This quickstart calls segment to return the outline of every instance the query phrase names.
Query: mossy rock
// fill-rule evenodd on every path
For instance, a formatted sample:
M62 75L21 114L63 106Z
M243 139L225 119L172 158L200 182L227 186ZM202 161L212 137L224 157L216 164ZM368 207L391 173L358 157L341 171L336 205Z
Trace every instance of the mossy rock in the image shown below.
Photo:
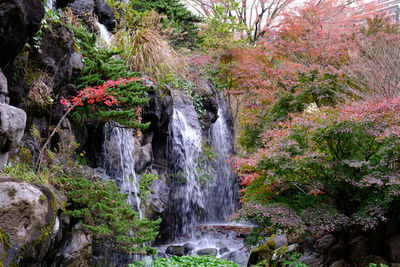
M268 244L264 244L255 248L254 248L250 255L247 266L260 266L259 263L265 261L265 262L269 262L269 260L272 255L272 251L269 245Z
M27 266L28 263L40 261L50 248L56 229L55 225L58 208L55 195L45 186L38 184L21 182L11 178L3 177L0 180L0 198L3 200L0 206L1 215L0 220L2 227L2 237L8 236L2 241L7 241L4 246L4 250L1 259L5 266Z

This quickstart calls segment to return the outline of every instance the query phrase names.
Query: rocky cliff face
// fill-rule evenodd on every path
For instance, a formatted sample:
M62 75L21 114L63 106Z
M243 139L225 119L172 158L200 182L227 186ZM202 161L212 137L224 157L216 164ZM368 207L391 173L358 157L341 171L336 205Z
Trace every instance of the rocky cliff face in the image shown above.
M21 141L23 146L32 150L34 159L40 146L35 138L28 131L33 125L42 136L48 136L50 125L55 125L63 114L63 108L57 103L52 103L51 96L66 96L75 93L76 89L71 83L82 66L81 54L77 53L72 31L61 23L42 29L40 40L33 42L32 38L39 29L44 15L43 1L39 0L5 0L0 5L0 170L8 161L9 154ZM95 264L101 264L109 266L121 266L137 259L131 255L112 251L93 241L90 235L80 224L63 215L66 197L50 185L44 185L19 181L11 177L0 177L0 262L7 266L11 264L23 266L91 266ZM135 170L139 175L146 172L157 174L159 179L151 184L151 194L143 208L149 217L154 218L163 217L163 222L160 240L171 238L169 227L175 223L174 205L170 198L174 191L174 181L171 177L175 167L171 144L171 125L174 106L180 106L183 110L192 105L189 97L173 88L166 86L166 88L153 88L148 92L149 102L143 109L142 116L144 122L151 122L150 127L143 131L143 137L135 139ZM91 167L95 168L100 160L103 140L103 125L87 124L74 126L66 119L62 126L66 133L75 136L86 152ZM88 1L78 0L57 0L54 6L61 7L69 6L76 15L83 17L95 14L108 29L113 29L115 24L111 10L103 0ZM218 101L216 93L208 81L203 80L198 92L203 95L203 106L205 113L203 120L203 136L207 138L212 123L217 119ZM90 175L97 175L105 179L109 179L101 169L92 170L88 167ZM50 147L55 147L62 136L56 135ZM198 122L195 114L190 120ZM39 49L32 49L33 45L37 45Z

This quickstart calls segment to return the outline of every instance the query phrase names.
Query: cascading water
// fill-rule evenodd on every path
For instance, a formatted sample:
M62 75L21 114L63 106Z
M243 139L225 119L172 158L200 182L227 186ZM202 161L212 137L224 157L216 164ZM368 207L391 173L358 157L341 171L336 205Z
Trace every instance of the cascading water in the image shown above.
M47 10L51 10L54 9L55 0L47 0L46 3L45 9Z
M107 123L104 126L103 134L104 138L102 150L103 167L109 176L115 180L118 187L120 187L123 193L128 193L128 197L127 202L140 213L140 218L144 217L140 207L141 202L139 192L138 180L135 171L135 144L132 130L120 127L114 127Z
M235 178L232 172L230 160L230 157L233 151L233 140L230 129L228 125L229 113L224 100L222 96L219 99L218 119L211 127L211 144L217 154L216 160L211 164L215 171L215 178L207 186L204 193L207 197L204 221L207 222L226 222L229 216L236 210L238 197L238 188L236 187Z
M105 26L106 25L101 24L100 22L96 22L97 25L100 31L100 36L102 40L107 44L105 45L110 45L111 43L111 38L112 34L109 32Z
M251 231L252 226L247 224L228 223L227 218L235 211L238 198L238 190L229 160L233 150L233 140L228 122L229 118L229 112L222 97L219 100L218 120L211 126L208 143L211 144L217 154L215 161L204 163L205 156L203 152L201 128L195 111L190 101L185 101L175 95L172 128L172 156L175 173L172 197L173 204L172 208L175 215L175 239L172 244L168 244L158 247L160 251L167 254L174 255L174 248L183 249L186 253L204 255L210 253L218 257L235 261L240 265L246 265L249 254L244 245L244 239L237 234L246 231Z
M199 182L198 167L198 159L202 151L202 145L201 130L197 120L191 120L192 124L189 124L188 118L183 115L183 112L175 107L173 115L172 128L173 133L172 144L172 153L175 160L174 162L176 189L173 196L175 211L178 217L175 229L176 233L190 233L197 216L198 211L204 208L204 201ZM184 112L194 112L194 117L197 119L194 109L189 109Z

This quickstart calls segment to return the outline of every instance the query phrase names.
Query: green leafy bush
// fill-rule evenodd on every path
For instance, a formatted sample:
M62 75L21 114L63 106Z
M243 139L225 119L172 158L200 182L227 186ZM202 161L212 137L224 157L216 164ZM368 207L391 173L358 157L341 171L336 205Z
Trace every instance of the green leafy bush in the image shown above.
M143 174L139 181L140 195L140 199L143 200L147 201L148 197L148 195L152 193L151 186L152 182L157 180L159 179L157 175L158 174L146 173L144 174Z
M140 74L134 72L130 72L123 61L116 58L122 51L113 51L106 48L97 46L97 37L93 34L89 34L85 28L80 28L72 27L75 35L80 52L82 53L84 65L79 77L74 83L82 90L88 87L103 85L108 80L116 80L122 78L129 78L136 77ZM83 107L76 107L77 111L72 114L73 118L83 121L88 119L95 120L111 120L128 127L133 127L141 129L147 128L150 124L142 124L140 114L140 106L148 102L146 95L148 88L145 80L140 80L120 85L107 89L119 102L118 110L112 109L105 105L97 105L95 110ZM154 82L151 78L148 78L150 84Z
M158 233L158 226L161 220L151 221L145 218L139 220L139 214L132 209L126 202L127 194L121 194L120 189L116 186L114 181L93 180L93 181L80 177L73 178L65 178L64 185L69 199L66 214L81 220L85 227L95 234L96 238L108 243L115 248L124 251L138 253L152 253L155 251L148 247L143 247L146 242L154 240Z
M222 266L231 267L239 267L235 262L227 261L229 260L215 258L214 256L184 256L180 257L176 256L171 257L173 258L160 258L154 259L151 266L156 267L175 267L179 266L204 267L209 267L213 266L224 267ZM129 264L128 267L143 267L148 266L143 262L139 262L137 263Z
M266 131L263 135L263 147L258 150L249 158L237 158L234 163L244 187L242 200L244 204L238 216L258 218L261 223L266 220L271 224L279 227L296 228L303 227L312 233L331 232L340 227L357 226L365 230L374 229L381 223L388 220L388 214L398 216L398 207L400 200L399 164L400 146L399 118L400 98L379 101L355 102L339 107L327 107L305 111L299 115L293 115L291 119L278 124L276 128Z

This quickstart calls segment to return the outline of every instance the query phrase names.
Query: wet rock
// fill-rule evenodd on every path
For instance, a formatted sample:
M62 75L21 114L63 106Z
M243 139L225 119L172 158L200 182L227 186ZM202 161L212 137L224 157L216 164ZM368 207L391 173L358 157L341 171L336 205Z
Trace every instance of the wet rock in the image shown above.
M219 248L219 249L218 252L219 250L219 255L222 255L231 251L225 246L226 247Z
M147 258L146 256L135 254L130 254L119 251L109 247L110 246L105 246L103 241L100 242L93 238L92 243L92 256L93 264L88 266L98 266L117 267L126 266L130 263L137 262ZM75 266L80 266L79 264Z
M189 252L188 248L184 248L186 247L182 245L171 245L166 249L166 253L172 255L181 256L185 255Z
M321 253L323 253L327 251L336 241L338 239L332 235L326 235L321 238L321 239L318 243L316 247L316 250Z
M195 129L199 129L200 127L197 113L193 107L191 98L186 94L182 91L175 90L171 93L173 93L174 108L178 110L184 114L187 122L191 127Z
M0 103L0 169L4 167L8 160L8 153L14 145L18 144L21 140L23 136L26 123L26 113L21 109L16 108L8 105Z
M73 267L77 266L82 267L91 266L91 255L92 253L91 238L82 225L79 223L74 226L72 230L71 235L66 241L63 246L59 251L56 257L55 262L56 266Z
M235 262L239 265L242 266L250 266L248 265L247 264L249 255L248 257L248 255L245 251L239 250L232 252L225 255L220 258L225 259Z
M395 262L400 262L400 235L397 235L392 237L388 240L388 244L390 249L390 256L392 261Z
M300 257L298 261L303 263L307 265L309 267L318 267L322 266L323 258L321 254L315 253L309 253L311 254L306 254L301 257Z
M77 0L67 5L75 15L89 15L93 14L95 4L93 0Z
M220 242L216 242L215 245L217 248L222 248L226 247L225 243L218 241Z
M57 205L55 205L55 198L50 189L41 185L35 185L17 181L6 177L0 177L0 224L4 233L8 235L11 249L6 251L0 251L0 253L6 253L8 262L4 266L9 266L11 262L19 266L28 266L27 262L41 262L51 246L54 235L59 229L59 225L57 222Z
M160 179L155 180L157 181L152 182L151 186L151 190L155 193L152 193L149 197L149 203L151 203L152 210L156 213L159 214L164 212L168 206L169 202L169 199L170 189L166 183L162 180Z
M159 251L156 252L158 253L154 256L157 258L165 258L168 256L164 253Z
M197 247L193 244L191 243L188 243L184 244L184 246L185 250L189 252L195 249Z
M209 255L216 256L218 253L218 249L214 248L206 248L198 250L194 253L201 256L205 255Z
M34 35L39 30L44 13L43 0L3 0L0 5L0 67L2 67L13 60L21 51L28 39Z
M115 26L113 12L109 6L108 6L104 0L94 0L95 4L94 11L98 18L100 23L101 23L106 26L106 28L110 31L114 30Z
M143 146L140 146L140 143L135 138L135 172L140 173L147 169L151 167L152 161L152 147L151 143L147 144Z
M46 82L50 87L55 88L64 83L68 82L72 76L74 66L77 67L77 58L71 58L74 53L74 45L73 32L66 26L62 24L54 24L51 29L43 29L42 33L40 49L41 49L41 61L46 67L52 79ZM77 57L76 53L74 57Z

